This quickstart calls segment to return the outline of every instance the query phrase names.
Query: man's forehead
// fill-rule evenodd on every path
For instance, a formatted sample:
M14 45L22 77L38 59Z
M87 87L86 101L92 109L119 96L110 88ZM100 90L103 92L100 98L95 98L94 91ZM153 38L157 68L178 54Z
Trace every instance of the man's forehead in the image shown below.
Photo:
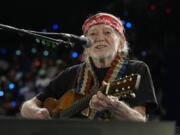
M87 31L89 32L90 31L102 29L109 29L113 30L113 29L110 25L102 24L98 24L93 26Z

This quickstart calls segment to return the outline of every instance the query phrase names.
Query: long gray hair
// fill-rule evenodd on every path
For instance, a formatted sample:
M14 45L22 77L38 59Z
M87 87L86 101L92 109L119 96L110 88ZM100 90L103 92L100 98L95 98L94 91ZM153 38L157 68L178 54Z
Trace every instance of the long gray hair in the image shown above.
M113 28L115 31L117 35L118 36L119 36L121 40L123 39L124 40L122 46L124 47L119 51L121 52L119 52L121 56L126 57L128 57L130 47L129 49L129 45L126 39L125 34L125 30L123 26L123 33L120 34L117 30ZM84 56L83 61L88 57L88 55L84 49L83 58ZM122 24L123 24L120 18L108 13L104 13L107 14L108 14L118 19L121 23ZM89 16L91 17L87 17L90 18L94 16Z

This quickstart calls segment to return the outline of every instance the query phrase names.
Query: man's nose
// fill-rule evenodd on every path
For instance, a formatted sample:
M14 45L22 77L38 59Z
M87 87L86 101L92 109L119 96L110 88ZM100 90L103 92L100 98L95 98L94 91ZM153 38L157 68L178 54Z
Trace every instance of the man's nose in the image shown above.
M105 39L104 34L101 32L97 34L96 41L100 42L98 41L104 41Z

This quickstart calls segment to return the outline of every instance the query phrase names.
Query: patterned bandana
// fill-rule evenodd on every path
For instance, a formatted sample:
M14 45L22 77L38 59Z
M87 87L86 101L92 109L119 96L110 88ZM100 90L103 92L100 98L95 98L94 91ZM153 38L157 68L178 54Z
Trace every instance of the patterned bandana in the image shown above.
M91 26L99 24L104 24L109 25L117 30L120 34L124 35L123 32L123 26L119 19L114 16L110 14L104 13L99 13L94 16L86 20L83 25L82 28L84 35L88 34L87 33L87 32Z

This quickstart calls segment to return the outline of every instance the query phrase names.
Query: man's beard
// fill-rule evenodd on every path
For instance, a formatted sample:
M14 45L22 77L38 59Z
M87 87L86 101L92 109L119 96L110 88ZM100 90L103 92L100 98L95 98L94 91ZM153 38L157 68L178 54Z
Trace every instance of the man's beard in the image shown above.
M117 54L117 49L114 51L108 52L103 56L99 56L94 53L90 55L92 58L93 59L99 63L102 63L100 64L105 66L107 62L107 61L112 60L114 59Z

